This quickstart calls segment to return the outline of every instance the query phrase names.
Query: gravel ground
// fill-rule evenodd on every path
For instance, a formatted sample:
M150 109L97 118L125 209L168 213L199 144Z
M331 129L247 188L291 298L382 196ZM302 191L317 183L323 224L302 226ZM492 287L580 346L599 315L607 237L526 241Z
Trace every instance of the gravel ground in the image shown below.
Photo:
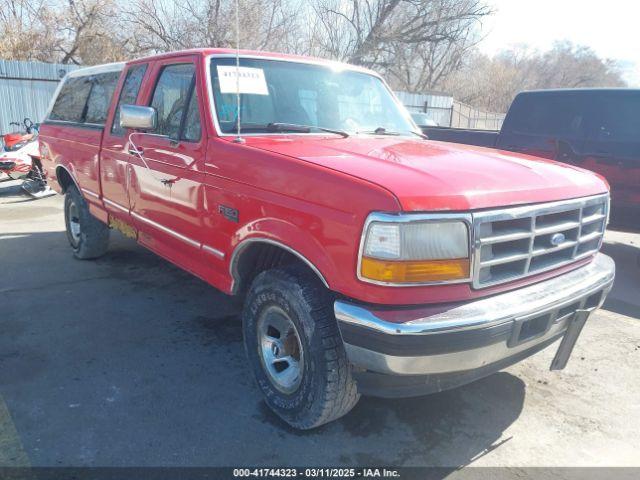
M611 230L607 235L604 251L615 258L619 274L606 306L591 317L564 372L548 371L555 347L497 374L455 390L421 398L401 400L363 399L349 416L314 431L301 433L288 428L266 409L245 362L237 313L228 297L115 233L109 253L97 262L74 261L64 234L61 196L32 201L21 194L14 181L0 183L0 337L0 466L169 466L289 465L498 466L640 466L640 265L640 234Z

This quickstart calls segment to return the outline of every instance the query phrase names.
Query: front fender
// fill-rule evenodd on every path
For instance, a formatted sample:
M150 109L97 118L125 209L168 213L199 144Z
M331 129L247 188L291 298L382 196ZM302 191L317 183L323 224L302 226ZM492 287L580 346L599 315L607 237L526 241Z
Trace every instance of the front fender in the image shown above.
M313 229L302 228L285 220L273 218L266 218L253 221L245 225L237 231L232 240L232 253L229 267L233 282L232 291L237 288L239 277L237 269L238 261L245 249L256 242L261 242L278 246L288 251L302 260L315 272L326 287L331 289L335 282L335 272L337 272L337 266L320 241L310 233Z

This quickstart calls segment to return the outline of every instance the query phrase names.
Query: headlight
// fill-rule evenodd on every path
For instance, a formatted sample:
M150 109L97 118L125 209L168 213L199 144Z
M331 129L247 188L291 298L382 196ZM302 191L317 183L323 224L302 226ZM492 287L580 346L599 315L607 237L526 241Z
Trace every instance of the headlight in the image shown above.
M393 284L420 284L467 281L470 277L469 232L468 222L462 219L448 218L456 215L445 216L427 215L422 214L397 216L382 214L372 214L366 223L359 260L359 278L376 283Z

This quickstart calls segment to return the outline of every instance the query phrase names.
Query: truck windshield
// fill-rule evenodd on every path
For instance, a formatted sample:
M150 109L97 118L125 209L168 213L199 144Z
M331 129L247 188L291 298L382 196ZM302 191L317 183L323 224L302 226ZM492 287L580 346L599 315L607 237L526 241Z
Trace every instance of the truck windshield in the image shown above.
M236 58L212 58L211 69L211 79L218 123L223 133L235 133L237 129L237 103L236 92L239 82L241 131L248 133L261 133L274 132L274 124L278 125L277 132L305 133L318 132L310 128L304 130L293 126L319 127L352 133L367 133L412 135L415 130L408 113L396 103L390 92L379 78L365 73L349 70L338 70L326 66L275 60L240 58L239 80L236 74ZM291 126L289 131L285 125Z

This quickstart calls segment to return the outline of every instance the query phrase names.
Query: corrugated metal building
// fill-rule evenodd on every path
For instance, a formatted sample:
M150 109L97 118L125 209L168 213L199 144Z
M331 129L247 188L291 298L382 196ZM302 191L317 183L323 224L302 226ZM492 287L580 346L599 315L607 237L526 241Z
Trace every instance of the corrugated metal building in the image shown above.
M18 127L8 125L13 121L21 122L25 117L29 117L35 123L40 122L43 118L59 82L66 73L79 67L73 65L53 64L38 62L12 61L0 60L0 134L9 133Z

